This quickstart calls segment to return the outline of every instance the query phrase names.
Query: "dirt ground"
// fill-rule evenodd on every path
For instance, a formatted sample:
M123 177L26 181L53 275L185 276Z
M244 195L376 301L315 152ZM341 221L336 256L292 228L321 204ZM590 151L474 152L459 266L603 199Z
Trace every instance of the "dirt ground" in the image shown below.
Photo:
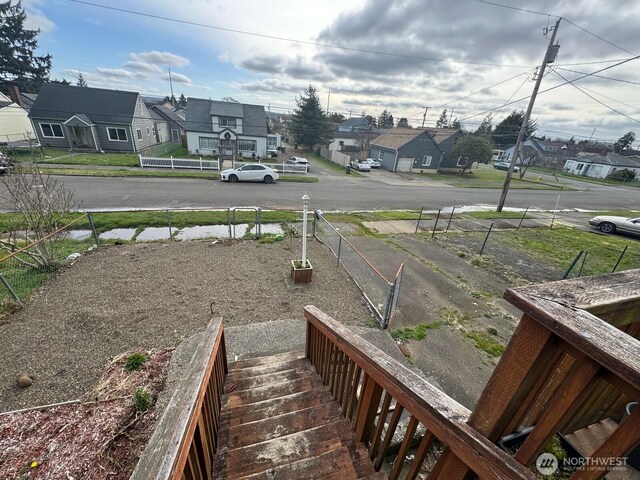
M129 350L173 347L192 334L205 328L212 316L222 317L227 326L286 319L301 319L303 306L313 304L345 324L364 323L370 316L359 291L342 268L337 270L333 255L318 242L309 242L309 257L314 267L313 283L306 285L294 285L289 277L291 260L300 255L299 239L263 244L256 241L222 242L171 242L102 247L85 255L42 288L22 310L0 319L0 412L77 399L98 379L106 365L118 354ZM17 388L16 377L23 372L34 376L33 386L25 389Z

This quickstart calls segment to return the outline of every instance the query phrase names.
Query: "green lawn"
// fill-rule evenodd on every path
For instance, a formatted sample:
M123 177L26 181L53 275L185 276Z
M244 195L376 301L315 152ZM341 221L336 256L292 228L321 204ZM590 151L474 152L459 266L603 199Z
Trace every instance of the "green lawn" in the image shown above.
M55 158L39 160L39 164L58 164L81 165L119 166L126 167L135 167L139 166L138 154L126 153L79 153L61 158Z
M16 148L9 151L15 161L18 162L30 161L34 159L40 162L49 158L54 158L71 154L67 149L41 148L36 148L32 151L28 149Z

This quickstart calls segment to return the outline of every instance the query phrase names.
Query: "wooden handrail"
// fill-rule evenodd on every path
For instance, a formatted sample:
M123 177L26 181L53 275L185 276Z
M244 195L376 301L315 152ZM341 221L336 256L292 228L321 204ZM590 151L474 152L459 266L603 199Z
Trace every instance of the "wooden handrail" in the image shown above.
M317 368L336 399L343 407L343 414L355 421L356 440L375 443L371 450L372 457L382 458L383 452L375 453L379 438L373 438L373 428L382 392L386 392L397 402L396 411L403 409L411 414L411 430L420 422L425 426L430 434L449 447L455 455L449 462L461 461L483 478L508 479L535 479L533 474L466 423L470 413L467 409L404 366L313 306L306 306L303 311L307 321L307 357ZM355 399L360 376L351 374L357 367L364 375L359 399ZM358 401L357 413L353 418L348 407L345 412L343 405ZM392 479L398 472L405 455L398 455L403 457L396 462ZM446 478L447 465L438 469L443 473L438 478ZM426 455L428 445L421 445L420 452ZM383 412L377 422L384 421L387 412ZM349 385L341 388L345 376ZM354 398L341 397L345 392ZM422 462L424 458L415 458L415 462ZM383 444L387 446L389 438L385 438ZM412 469L412 475L417 474L417 469ZM400 415L394 415L396 424ZM408 446L408 439L401 448ZM377 435L383 429L376 428ZM379 468L379 461L374 465Z
M217 448L217 429L219 422L224 381L227 371L226 351L222 319L216 318L211 321L205 330L203 341L198 345L188 366L185 377L180 381L161 418L148 445L131 477L131 480L177 480L185 477L198 480L213 478L212 460Z

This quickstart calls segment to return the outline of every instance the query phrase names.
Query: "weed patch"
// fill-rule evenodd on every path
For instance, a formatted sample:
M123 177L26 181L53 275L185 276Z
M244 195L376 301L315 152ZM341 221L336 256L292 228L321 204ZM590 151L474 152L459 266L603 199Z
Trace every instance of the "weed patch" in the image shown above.
M425 323L410 327L406 327L398 329L390 330L390 334L395 341L421 340L425 338L428 330L440 328L444 323L440 321L434 321L436 322Z
M498 357L502 355L505 349L505 347L493 339L489 334L473 330L465 333L465 336L473 340L475 343L476 348L480 349L492 357Z

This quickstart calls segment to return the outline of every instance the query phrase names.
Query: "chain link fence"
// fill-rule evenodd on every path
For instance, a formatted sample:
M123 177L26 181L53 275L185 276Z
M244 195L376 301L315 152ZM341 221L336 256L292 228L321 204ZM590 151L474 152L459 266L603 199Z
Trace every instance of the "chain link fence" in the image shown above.
M403 269L403 265L400 266L396 275L392 281L386 279L361 252L360 252L325 219L319 211L314 211L313 235L317 240L326 245L336 257L336 266L342 264L361 291L364 297L379 321L382 328L387 328L390 319L396 306L400 290Z

